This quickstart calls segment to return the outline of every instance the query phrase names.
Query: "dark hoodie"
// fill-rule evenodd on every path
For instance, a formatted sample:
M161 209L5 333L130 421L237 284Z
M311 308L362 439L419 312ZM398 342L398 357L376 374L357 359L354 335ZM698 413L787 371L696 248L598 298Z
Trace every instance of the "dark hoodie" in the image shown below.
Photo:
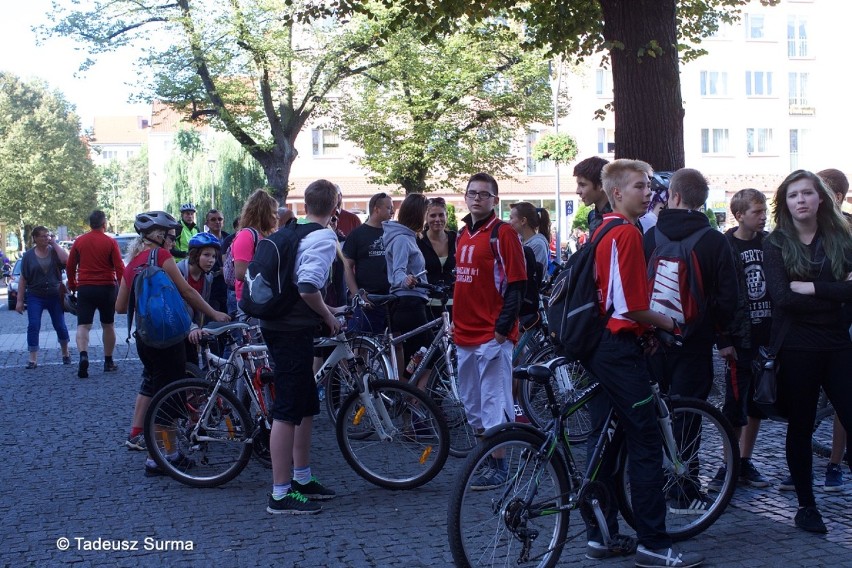
M732 249L722 233L712 230L701 237L694 249L700 266L708 310L694 334L687 339L683 347L687 350L691 347L702 349L717 342L721 348L731 344L727 331L735 315L738 303L739 287ZM646 262L650 260L656 245L656 231L660 231L672 241L682 240L697 231L709 226L709 220L703 212L678 209L666 209L660 212L656 226L645 234L644 243Z

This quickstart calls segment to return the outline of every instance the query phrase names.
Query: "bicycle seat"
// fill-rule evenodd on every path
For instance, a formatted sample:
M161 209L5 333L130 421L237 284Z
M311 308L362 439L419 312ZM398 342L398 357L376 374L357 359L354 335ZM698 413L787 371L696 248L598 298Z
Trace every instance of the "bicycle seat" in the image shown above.
M513 377L522 380L530 380L534 382L543 384L548 382L557 367L565 364L569 361L563 357L558 357L544 363L520 366L513 369Z
M243 330L252 327L245 323L239 322L212 322L205 325L201 330L206 334L217 336L233 330Z
M367 300L374 305L379 306L391 305L397 301L398 297L394 295L390 294L386 295L378 294L367 294Z

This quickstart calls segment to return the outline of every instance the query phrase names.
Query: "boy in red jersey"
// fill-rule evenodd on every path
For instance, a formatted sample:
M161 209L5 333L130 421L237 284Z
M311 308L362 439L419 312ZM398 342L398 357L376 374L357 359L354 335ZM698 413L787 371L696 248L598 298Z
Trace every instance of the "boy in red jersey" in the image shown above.
M494 210L499 201L497 181L487 173L477 173L471 177L466 188L465 199L470 214L463 219L465 225L460 232L456 249L456 282L454 292L454 341L457 345L461 396L470 425L479 433L505 422L514 420L514 406L512 392L512 351L518 336L518 316L526 285L526 266L520 238L508 222L498 228L496 247L491 244L492 229L499 221ZM472 485L472 489L488 489L502 485L507 480L507 467L503 456L494 455Z
M677 566L684 568L701 565L703 557L692 553L675 553L665 525L666 505L663 488L662 444L643 350L637 340L651 325L674 332L676 327L672 319L650 310L642 237L635 221L647 211L651 196L650 183L651 167L643 161L619 159L604 166L602 174L603 187L614 212L604 214L601 227L613 222L629 221L612 229L602 238L595 251L596 280L599 291L599 306L602 315L612 311L597 350L583 364L600 382L604 389L605 397L595 397L613 405L625 430L630 470L630 486L637 533L636 566ZM611 510L607 516L608 531L612 538L606 544L598 527L588 529L587 558L598 558L631 553L636 545L631 538L618 534L617 511ZM613 489L611 464L604 464L599 479ZM600 427L608 408L592 407L593 417Z

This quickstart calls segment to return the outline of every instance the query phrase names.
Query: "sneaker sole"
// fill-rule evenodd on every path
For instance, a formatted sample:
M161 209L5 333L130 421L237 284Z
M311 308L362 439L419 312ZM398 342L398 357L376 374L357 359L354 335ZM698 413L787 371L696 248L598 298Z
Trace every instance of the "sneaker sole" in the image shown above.
M702 515L706 513L708 509L696 509L688 508L690 509L680 508L675 508L670 506L668 508L669 512L673 514L692 515Z
M770 486L770 483L767 481L749 481L751 480L741 478L740 481L741 484L749 486L756 488L765 488Z
M316 514L322 511L322 507L315 510L300 510L288 509L286 510L274 509L268 506L266 509L267 512L271 514L286 514L297 515L312 514Z
M130 451L146 451L146 447L131 443L131 442L127 441L126 440L125 445Z
M335 495L312 495L306 494L302 492L302 495L310 501L325 501L333 499L337 496Z
M841 485L836 485L828 486L830 485L825 485L822 489L826 492L839 492L843 491L843 486Z

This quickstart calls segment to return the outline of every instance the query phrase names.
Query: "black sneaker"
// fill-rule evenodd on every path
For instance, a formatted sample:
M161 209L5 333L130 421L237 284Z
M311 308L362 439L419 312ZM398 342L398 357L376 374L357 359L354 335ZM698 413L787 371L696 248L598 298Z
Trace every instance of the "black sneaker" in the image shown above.
M637 540L626 535L616 534L611 536L609 545L607 545L594 541L588 541L585 557L589 559L603 559L618 556L625 556L635 553L637 546Z
M78 378L88 378L88 373L89 361L87 355L80 355L79 363L78 368Z
M709 481L707 485L708 491L713 491L718 492L722 489L727 473L726 465L721 465L717 471L716 475Z
M282 499L276 499L269 493L268 500L267 512L273 514L314 514L318 513L322 510L322 506L318 503L312 502L300 493L291 489Z
M824 534L828 532L821 515L815 506L808 506L799 509L795 516L794 522L797 527L806 531L820 534Z
M293 479L291 482L291 490L301 494L311 500L328 500L336 497L336 493L332 490L325 487L317 480L315 476L312 476L307 484L302 484Z
M118 366L112 361L105 361L104 364L104 369L103 367L104 372L114 372L118 370Z
M769 480L758 471L750 458L742 458L740 464L740 482L753 487L760 488L768 487L770 484Z
M652 550L640 545L637 550L636 557L635 566L641 568L671 567L686 568L690 568L700 566L704 561L704 557L696 553L676 553L672 548Z

